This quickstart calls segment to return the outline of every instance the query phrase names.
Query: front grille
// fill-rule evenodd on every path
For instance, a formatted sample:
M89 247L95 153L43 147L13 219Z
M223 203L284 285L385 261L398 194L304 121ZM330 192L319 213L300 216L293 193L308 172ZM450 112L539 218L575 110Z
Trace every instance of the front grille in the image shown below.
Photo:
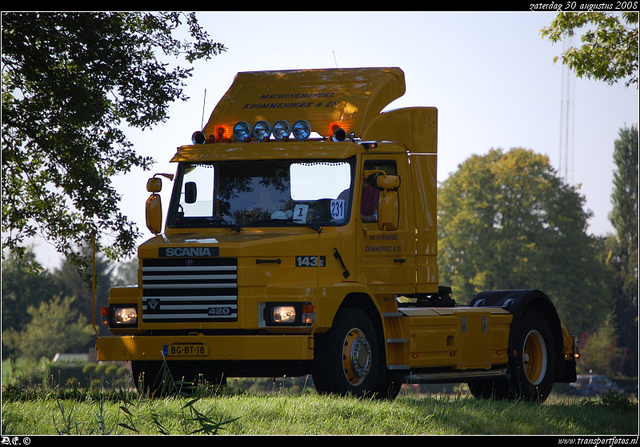
M155 323L184 322L237 322L237 258L174 258L172 259L143 259L142 264L142 279L143 295L142 318L144 322Z

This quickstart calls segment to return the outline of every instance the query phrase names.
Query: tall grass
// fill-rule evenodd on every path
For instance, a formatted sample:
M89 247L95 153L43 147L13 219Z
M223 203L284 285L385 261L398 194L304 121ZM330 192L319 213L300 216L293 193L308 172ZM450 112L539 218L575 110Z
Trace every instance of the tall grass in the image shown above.
M420 395L415 387L406 387L395 401L324 396L316 395L312 385L302 378L272 381L255 379L230 379L226 388L176 381L166 369L163 374L164 385L157 396L132 388L66 387L52 379L34 386L12 385L2 386L2 433L17 435L156 435L226 434L239 435L479 435L638 435L638 399L632 400L622 395L608 394L596 400L554 394L543 404L524 402L477 400L465 394L463 388L455 388L454 394Z
M622 405L605 399L591 400L552 396L544 405L525 402L485 401L459 395L425 397L402 395L393 402L341 397L320 396L316 394L288 395L283 393L255 395L242 394L189 398L177 396L158 398L139 396L134 400L87 393L84 397L65 399L50 394L30 399L2 399L3 433L19 435L85 434L151 435L162 434L303 435L468 435L472 434L501 435L621 435L638 433L638 402Z

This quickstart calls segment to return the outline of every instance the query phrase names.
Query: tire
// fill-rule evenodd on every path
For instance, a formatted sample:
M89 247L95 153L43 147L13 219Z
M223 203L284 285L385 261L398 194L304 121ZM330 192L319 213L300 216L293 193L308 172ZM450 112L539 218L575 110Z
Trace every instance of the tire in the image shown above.
M509 362L509 376L510 393L517 399L542 402L549 396L553 385L557 358L556 348L550 325L545 316L540 312L533 310L527 312L516 330L515 338L516 354Z
M373 397L380 400L385 400L392 401L396 398L400 391L403 382L399 380L392 376L393 377L387 377L387 379L384 383L376 385L373 390ZM386 373L389 375L389 372Z
M158 397L175 394L182 394L187 395L199 382L215 385L226 385L226 379L221 371L213 370L207 362L199 362L187 361L181 362L145 361L131 361L132 373L135 385L139 392Z
M352 395L359 397L371 396L376 388L376 382L381 360L374 326L369 318L363 311L356 309L344 309L336 316L333 326L326 336L318 340L318 350L313 375L314 384L318 393L323 394Z
M557 354L551 328L545 316L539 311L531 310L526 313L518 326L514 330L514 344L516 352L509 360L507 380L483 380L468 382L469 390L474 397L485 399L508 399L544 402L549 395L553 386Z
M469 381L467 384L471 393L475 398L482 399L494 399L499 400L508 399L510 395L509 388L509 384L507 380L479 380L477 381Z
M131 361L132 370L132 374L134 381L136 387L140 393L158 397L163 387L163 382L161 374L162 366L162 362L158 361Z

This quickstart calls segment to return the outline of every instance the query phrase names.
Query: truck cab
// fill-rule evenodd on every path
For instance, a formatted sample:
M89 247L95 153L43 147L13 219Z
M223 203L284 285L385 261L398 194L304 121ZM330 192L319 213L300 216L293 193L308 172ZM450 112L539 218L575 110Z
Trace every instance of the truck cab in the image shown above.
M191 380L199 376L215 382L236 376L312 375L318 392L393 398L403 382L467 382L475 396L497 395L545 400L554 381L575 381L576 344L547 296L536 290L482 292L468 306L457 306L448 287L439 284L437 260L437 108L417 107L381 112L405 91L404 73L398 67L333 70L301 70L239 73L213 112L206 126L192 135L192 144L179 147L171 161L177 164L175 173L155 175L148 181L147 226L155 236L139 246L139 286L113 289L103 317L113 336L97 338L98 360L131 360L135 379L155 377L164 365L176 376ZM159 196L165 178L173 191L166 211Z

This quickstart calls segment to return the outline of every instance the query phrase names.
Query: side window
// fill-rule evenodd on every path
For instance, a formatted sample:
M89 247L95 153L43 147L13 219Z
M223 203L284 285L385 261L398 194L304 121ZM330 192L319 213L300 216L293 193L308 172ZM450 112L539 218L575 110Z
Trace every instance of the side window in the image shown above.
M361 204L360 208L361 218L364 223L374 223L378 222L378 206L380 190L376 185L376 178L382 171L387 174L395 175L397 171L395 162L391 161L373 160L364 162L364 174L362 188Z
M184 213L184 217L189 218L195 217L204 218L208 218L212 216L213 209L214 167L211 165L199 165L195 164L190 166L185 167L179 205Z

